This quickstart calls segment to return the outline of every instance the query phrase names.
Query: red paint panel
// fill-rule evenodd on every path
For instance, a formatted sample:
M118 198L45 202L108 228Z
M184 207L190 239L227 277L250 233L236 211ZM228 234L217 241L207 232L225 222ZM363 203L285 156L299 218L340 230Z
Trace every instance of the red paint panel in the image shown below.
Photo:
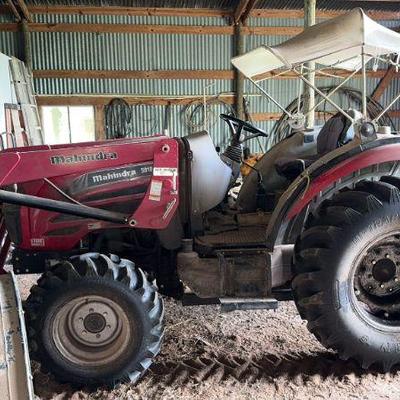
M296 202L293 205L289 211L287 218L290 219L297 215L308 203L322 191L326 189L336 181L356 171L371 165L392 161L400 160L400 144L393 144L377 147L371 150L367 150L355 156L345 160L316 178L312 181L304 195Z
M107 167L107 168L136 163L152 160L154 152L157 147L159 142L165 136L156 136L141 139L143 140L133 139L118 141L90 142L90 143L55 146L50 149L43 146L13 149L13 151L8 151L0 152L0 186L37 180L45 177L50 178L95 170ZM83 162L57 162L57 160L68 158L75 155L97 157L101 158Z
M137 222L135 226L142 228L157 229L162 229L166 228L178 208L179 202L179 147L178 142L174 139L163 139L156 147L154 152L153 175L145 197L139 207L132 216L131 219ZM160 190L155 194L155 188Z

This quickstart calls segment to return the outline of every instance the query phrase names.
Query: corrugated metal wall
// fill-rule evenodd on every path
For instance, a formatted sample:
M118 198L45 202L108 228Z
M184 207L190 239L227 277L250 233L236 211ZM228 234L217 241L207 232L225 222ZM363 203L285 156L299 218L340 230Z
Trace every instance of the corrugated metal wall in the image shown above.
M234 43L234 36L226 35L155 34L54 32L50 33L32 32L33 69L151 70L230 69L230 59L233 55ZM38 94L55 95L84 94L136 95L173 96L185 96L202 95L211 81L190 79L153 80L147 79L35 79L35 87ZM178 25L223 26L228 24L227 19L216 17L179 17L157 16L73 15L35 14L35 22L46 23L81 23ZM150 134L162 131L165 110L163 106L141 106L132 107L133 117L132 135ZM297 94L297 85L294 79L268 81L268 91L283 105L289 104ZM209 118L210 122L208 128L216 145L222 146L226 143L227 131L226 126L218 120L218 114L223 108L215 105ZM184 123L183 106L172 106L170 129L172 135L181 136L187 134L191 129ZM19 56L21 51L17 33L0 32L0 51L9 55ZM249 18L249 26L303 26L303 19ZM284 36L254 36L245 36L246 49L249 50L263 44L275 45L289 38ZM269 112L280 112L275 106L260 96L249 96L249 111L254 113ZM208 95L233 92L233 80L215 80L207 90ZM382 97L384 103L399 91L399 82L395 80ZM368 92L372 92L379 80L375 79L368 79ZM256 124L269 131L274 122L264 121ZM318 79L318 85L325 86L335 82L331 79ZM360 89L361 79L353 79L349 84ZM397 26L397 21L383 21L384 26ZM246 92L254 95L255 89L246 84ZM253 141L253 150L258 150L257 141ZM9 17L0 14L3 23ZM393 107L398 109L400 104Z

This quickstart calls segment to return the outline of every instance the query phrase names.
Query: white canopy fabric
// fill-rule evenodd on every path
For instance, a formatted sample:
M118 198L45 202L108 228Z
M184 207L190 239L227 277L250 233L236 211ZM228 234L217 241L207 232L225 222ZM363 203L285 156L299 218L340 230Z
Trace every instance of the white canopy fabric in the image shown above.
M345 14L307 28L300 34L276 46L262 46L245 54L232 59L232 64L247 77L257 79L257 75L263 74L284 67L290 69L305 62L314 61L325 66L332 66L339 69L355 70L361 67L361 55L363 45L365 54L377 56L393 53L400 53L400 34L379 24L368 17L361 8L357 8Z

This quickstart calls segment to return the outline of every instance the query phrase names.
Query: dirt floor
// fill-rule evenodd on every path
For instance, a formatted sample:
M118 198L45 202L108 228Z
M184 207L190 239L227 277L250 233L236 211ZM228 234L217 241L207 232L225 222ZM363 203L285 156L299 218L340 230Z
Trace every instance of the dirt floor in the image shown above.
M173 300L166 300L166 328L164 345L152 368L137 385L123 384L112 390L101 388L94 392L85 389L77 391L67 385L56 383L51 377L40 372L38 366L34 364L34 377L35 391L40 399L74 400L87 399L186 399L190 400L243 399L400 399L400 369L389 374L381 374L375 371L363 372L352 362L341 361L332 352L325 350L307 330L305 322L301 320L292 302L281 303L278 311L255 311L221 314L218 306L183 307ZM33 278L21 278L21 293L26 297Z

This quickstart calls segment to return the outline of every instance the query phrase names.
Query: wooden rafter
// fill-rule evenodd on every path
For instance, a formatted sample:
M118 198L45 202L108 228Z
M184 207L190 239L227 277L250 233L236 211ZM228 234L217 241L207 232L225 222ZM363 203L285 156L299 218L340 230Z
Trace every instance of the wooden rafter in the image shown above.
M31 14L30 13L26 4L24 0L15 0L16 3L19 7L25 20L29 21L27 22L32 22Z
M254 8L258 0L250 0L246 9L242 15L242 22L245 24L247 20L250 15L251 12Z
M257 0L239 0L239 2L234 12L233 16L233 20L234 24L236 24L241 23L239 22L245 23L253 8L255 7Z
M12 0L7 0L8 5L10 9L14 15L18 23L19 22L20 22L22 18L21 17L19 13Z
M385 90L389 85L391 81L392 81L396 74L396 67L392 65L388 67L387 71L381 80L376 87L373 93L372 98L373 100L378 101L379 101Z

